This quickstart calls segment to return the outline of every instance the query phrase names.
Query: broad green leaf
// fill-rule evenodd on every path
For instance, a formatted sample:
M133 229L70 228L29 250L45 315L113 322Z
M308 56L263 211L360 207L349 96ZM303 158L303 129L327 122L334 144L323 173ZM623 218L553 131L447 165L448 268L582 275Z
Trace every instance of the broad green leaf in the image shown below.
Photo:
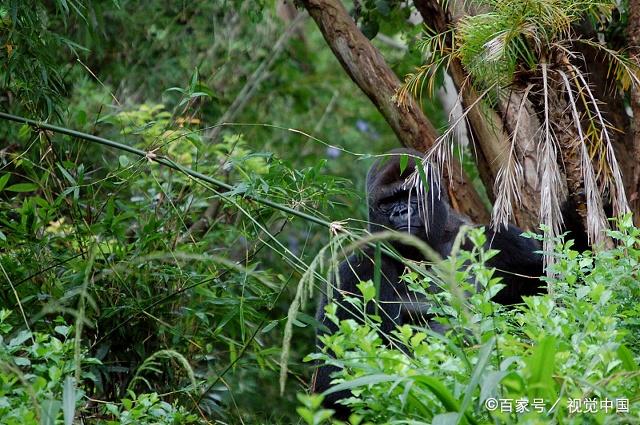
M75 381L72 376L67 376L64 382L63 395L63 411L64 421L65 425L72 425L75 415L75 406L76 394Z
M373 283L374 282L368 281L361 282L357 284L357 287L363 295L364 301L366 303L374 299L376 295L376 289Z
M552 376L555 369L556 339L552 334L544 337L534 349L533 353L526 361L528 374L529 378L527 383L532 395L536 397L544 397L544 395L554 392L555 386Z
M395 375L381 374L374 374L341 383L337 385L333 386L324 392L323 395L326 395L345 390L349 390L360 387L385 382L400 381L406 379Z
M454 412L449 412L440 414L434 416L432 421L432 425L456 425L458 422L458 413Z
M497 390L498 386L504 377L511 372L504 370L502 371L495 371L490 373L486 375L482 382L481 386L481 390L479 402L484 403L488 397L497 396Z
M29 192L34 191L38 189L38 185L34 183L19 183L10 186L6 188L7 191L16 192Z
M622 362L623 367L628 371L634 372L638 370L638 365L635 359L633 354L625 345L621 344L618 348L617 352L618 356Z
M42 402L41 405L41 425L55 425L58 414L59 414L62 403L57 400L50 399Z
M31 365L31 361L27 358L25 357L21 357L17 356L12 359L15 364L16 365L22 367L27 367Z

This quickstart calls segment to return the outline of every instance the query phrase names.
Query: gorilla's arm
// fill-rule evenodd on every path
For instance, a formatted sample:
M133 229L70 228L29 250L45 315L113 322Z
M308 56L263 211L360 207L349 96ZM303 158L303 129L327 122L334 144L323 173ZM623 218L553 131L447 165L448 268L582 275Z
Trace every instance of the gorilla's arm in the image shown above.
M333 285L333 300L338 306L336 314L339 320L352 319L362 323L362 311L354 311L355 307L344 301L344 297L351 297L362 298L357 285L368 280L374 281L375 267L373 250L366 249L362 254L354 254L341 263L338 269L338 280L341 286ZM391 319L398 316L397 312L399 308L397 301L399 295L396 286L403 268L400 263L388 257L383 254L380 265L380 293L377 298L380 313L384 318ZM326 291L322 296L318 309L317 320L329 329L329 334L337 330L335 324L325 317L324 308L328 302ZM367 314L375 313L375 305L371 303L367 307ZM393 324L384 325L383 331L389 331L395 329Z
M353 319L360 323L364 322L362 311L357 311L353 305L345 301L345 297L355 297L361 299L360 292L357 286L361 281L374 280L375 267L373 250L367 249L361 255L353 254L340 264L337 272L339 279L340 289L334 283L333 296L333 301L337 306L336 316L340 320ZM400 275L403 270L401 263L383 255L381 261L380 292L377 297L378 313L382 319L381 327L382 335L388 335L401 320L399 299L401 292L398 284ZM313 378L312 389L313 393L320 393L328 389L331 385L331 374L339 369L333 366L322 365L316 371ZM317 313L317 320L326 328L319 330L318 336L328 333L333 335L337 330L337 326L326 317L324 308L328 303L327 295L323 292ZM324 401L325 406L336 410L336 417L346 418L349 412L346 407L336 403L339 400L349 397L350 393L345 391L329 394ZM375 305L372 301L367 307L367 314L375 313ZM322 348L322 343L318 337L317 341L318 349Z
M543 258L541 254L537 253L541 248L535 240L522 237L523 230L510 224L507 229L501 228L497 231L489 229L485 231L487 238L485 249L496 249L500 252L488 261L488 265L496 269L495 275L501 277L505 286L499 293L494 296L493 301L505 305L513 304L522 302L522 296L527 296L540 294L543 283L538 278L544 274L543 265Z

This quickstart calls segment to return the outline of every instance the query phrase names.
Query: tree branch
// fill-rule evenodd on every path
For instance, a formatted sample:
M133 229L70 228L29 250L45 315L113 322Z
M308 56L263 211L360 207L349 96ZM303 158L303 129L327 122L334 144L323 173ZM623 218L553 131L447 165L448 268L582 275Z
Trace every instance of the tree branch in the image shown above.
M380 53L360 31L339 0L302 0L302 3L317 24L327 43L349 76L370 99L391 127L402 145L426 152L433 144L437 136L437 132L414 99L410 99L401 108L393 99L401 84L398 78L387 64ZM489 217L477 193L461 170L460 165L456 163L456 169L460 169L461 173L454 172L450 177L454 208L467 215L476 222L487 222Z

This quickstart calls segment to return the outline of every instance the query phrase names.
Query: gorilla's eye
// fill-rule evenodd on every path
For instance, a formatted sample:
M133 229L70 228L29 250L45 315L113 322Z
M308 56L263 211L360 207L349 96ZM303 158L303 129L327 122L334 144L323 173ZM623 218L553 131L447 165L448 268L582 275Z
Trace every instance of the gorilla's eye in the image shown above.
M399 204L408 204L406 203L416 204L418 201L417 191L416 188L412 188L411 191L404 190L396 192L394 194L380 200L379 205L380 209L385 210L390 210L395 206Z
M395 204L399 202L403 202L404 203L409 202L414 203L418 198L418 192L415 187L410 190L412 191L405 190L401 190L396 192L392 195L387 196L387 197L380 200L380 205Z
M380 202L380 209L384 211L389 211L399 204L403 204L407 202L407 196L408 196L407 192L400 192L393 195L383 199Z

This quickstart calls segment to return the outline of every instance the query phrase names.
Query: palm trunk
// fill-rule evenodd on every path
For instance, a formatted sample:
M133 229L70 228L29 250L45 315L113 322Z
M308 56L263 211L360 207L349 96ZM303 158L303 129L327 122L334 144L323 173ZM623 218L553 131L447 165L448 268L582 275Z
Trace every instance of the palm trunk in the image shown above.
M491 200L496 200L494 187L499 170L508 164L512 141L512 135L519 119L518 132L513 153L517 162L522 168L522 178L519 182L520 201L519 205L513 205L513 221L523 228L529 230L537 230L540 220L539 216L540 206L540 193L538 173L538 165L535 154L535 146L531 142L539 125L535 116L530 113L520 113L520 99L516 93L499 104L501 115L497 111L482 107L477 101L479 95L472 86L469 77L458 60L453 59L448 70L461 96L464 109L468 109L467 120L477 149L480 153L478 164L480 174ZM443 8L443 2L435 0L414 0L414 4L426 23L432 28L441 33L449 29L452 24L451 12ZM524 103L525 108L530 104Z
M634 86L631 87L630 99L631 107L633 113L631 139L629 144L627 144L627 162L628 166L623 168L628 168L627 174L631 176L627 183L627 192L629 196L631 210L634 212L636 226L640 226L640 87ZM632 46L631 53L637 60L640 59L640 26L640 0L629 0L628 9L629 7L628 26L627 30L628 40L627 45Z

